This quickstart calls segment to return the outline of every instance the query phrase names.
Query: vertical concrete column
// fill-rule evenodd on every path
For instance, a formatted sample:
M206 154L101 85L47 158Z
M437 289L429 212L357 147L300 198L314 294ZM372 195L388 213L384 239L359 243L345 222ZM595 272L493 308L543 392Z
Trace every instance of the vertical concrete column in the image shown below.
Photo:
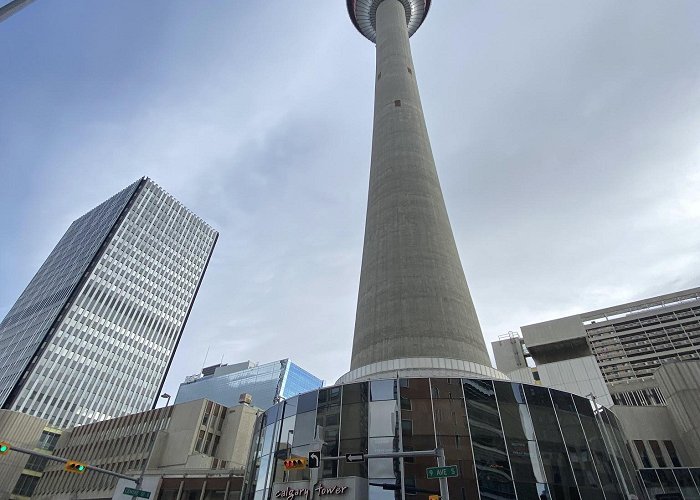
M373 138L367 216L351 366L351 370L373 363L398 358L425 357L458 359L491 366L485 344L460 261L439 183L420 100L410 48L404 4L397 0L380 0L376 13L376 77Z

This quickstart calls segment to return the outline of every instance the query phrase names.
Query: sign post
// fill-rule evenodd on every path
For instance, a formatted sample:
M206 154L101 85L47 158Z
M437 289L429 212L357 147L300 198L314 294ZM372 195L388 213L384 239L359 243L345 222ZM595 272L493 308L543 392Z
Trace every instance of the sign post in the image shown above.
M426 468L427 479L437 479L453 477L458 477L458 471L457 466L451 465L453 466L436 467L432 467Z
M126 495L130 495L133 497L143 498L147 499L150 498L151 492L150 492L143 490L127 487L125 487L123 493Z

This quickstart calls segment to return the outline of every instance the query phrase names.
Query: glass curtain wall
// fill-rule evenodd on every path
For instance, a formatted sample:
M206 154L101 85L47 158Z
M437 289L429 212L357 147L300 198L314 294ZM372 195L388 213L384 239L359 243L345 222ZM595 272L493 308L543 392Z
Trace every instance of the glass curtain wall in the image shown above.
M283 460L289 457L307 457L309 452L321 447L322 457L341 457L349 453L375 454L393 452L444 449L447 465L457 465L458 476L447 480L451 498L462 499L573 500L595 498L618 500L626 498L625 491L638 492L629 455L615 417L604 410L594 410L590 401L575 395L538 386L484 379L409 378L356 383L325 388L300 395L273 406L258 420L243 498L269 499L274 484L311 480L309 469L284 471ZM348 463L344 460L322 460L318 479L357 477L367 482L368 499L402 499L402 490L408 498L422 499L439 492L439 480L428 479L426 469L437 465L436 457L370 458L360 463ZM695 484L692 472L660 475L654 471L641 477L648 490L650 485L661 491L690 491Z

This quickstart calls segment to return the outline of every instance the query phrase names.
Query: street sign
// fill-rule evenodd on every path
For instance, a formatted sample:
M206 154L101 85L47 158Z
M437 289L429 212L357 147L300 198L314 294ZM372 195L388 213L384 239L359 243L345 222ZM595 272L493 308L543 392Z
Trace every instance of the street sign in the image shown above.
M309 452L308 457L308 468L312 469L319 468L320 464L320 451L312 451L314 452Z
M363 453L359 453L351 454L353 453L350 453L346 454L346 461L350 463L360 462L364 462L365 461L365 457Z
M146 498L146 499L150 498L151 492L146 491L128 487L125 487L123 493L126 495L134 496L140 498Z
M456 465L450 465L452 466L434 467L430 467L426 469L427 477L429 479L435 479L451 477L458 477L458 469Z

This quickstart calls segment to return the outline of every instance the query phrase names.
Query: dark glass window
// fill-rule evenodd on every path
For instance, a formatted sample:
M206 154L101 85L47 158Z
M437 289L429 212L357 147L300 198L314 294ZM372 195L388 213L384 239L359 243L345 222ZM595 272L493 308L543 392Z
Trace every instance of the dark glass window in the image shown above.
M343 386L339 452L340 456L350 453L367 453L368 447L368 383L365 382ZM340 460L339 466L339 476L347 476L368 477L367 461L356 463L348 463Z
M274 423L278 418L278 416L281 411L282 404L276 404L265 411L265 415L266 421L268 425Z
M39 472L43 472L49 459L42 457L34 456L30 456L24 468L34 471Z
M658 467L667 467L665 458L664 458L658 441L654 440L650 440L649 443L655 458Z
M543 468L538 452L532 423L529 411L526 405L518 402L524 400L521 385L507 382L494 382L499 404L500 414L509 456L513 478L516 483L532 483L532 488L516 485L519 499L521 495L520 490L527 496L527 491L536 492L535 483L545 483Z
M306 393L302 394L298 397L297 408L297 413L302 413L310 411L316 409L318 397L318 391L313 391Z
M548 388L534 386L525 386L524 389L540 451L543 464L548 482L552 485L561 485L559 489L566 498L574 497L576 489L575 479L569 462L567 451L559 427Z
M50 451L54 450L57 442L60 437L60 434L52 433L47 431L43 431L40 437L39 441L37 445L38 448Z
M436 432L437 445L444 449L447 464L453 464L458 466L459 476L448 480L448 485L451 497L456 499L467 498L478 498L476 472L473 457L465 404L462 387L460 379L430 379L434 396L439 394L439 398L432 401L434 415L433 415Z
M670 439L663 441L665 447L674 467L682 467L682 464L678 456L674 445Z
M294 397L287 399L284 403L285 407L284 408L284 418L296 415L297 411L298 403L298 397Z
M316 411L310 411L303 413L297 413L295 423L293 437L293 445L295 446L306 445L311 443L315 436L316 426Z
M502 431L493 384L490 380L479 380L465 379L463 384L466 400L468 419L470 427L479 488L482 496L490 498L514 499L516 496L511 474L511 470Z
M672 470L675 476L680 489L685 499L690 500L696 500L700 499L700 494L691 477L689 470L685 468L679 468Z
M366 403L368 400L368 384L365 382L342 386L342 401L343 405L357 403Z
M17 482L13 491L13 494L25 496L32 496L33 493L40 478L24 474L21 474Z
M634 444L643 467L646 468L651 468L652 466L650 459L648 455L643 441L639 440L634 440Z
M596 417L593 412L590 400L578 396L574 396L574 401L576 405L590 451L592 453L595 465L606 497L611 499L622 498L622 489L618 482L609 453L604 440Z
M573 399L571 394L555 390L550 390L555 409L563 435L570 462L572 466L578 487L581 494L584 498L595 498L601 496L601 489L595 468L575 406Z
M657 469L657 473L661 484L666 494L671 493L681 493L679 488L672 470L668 469Z

